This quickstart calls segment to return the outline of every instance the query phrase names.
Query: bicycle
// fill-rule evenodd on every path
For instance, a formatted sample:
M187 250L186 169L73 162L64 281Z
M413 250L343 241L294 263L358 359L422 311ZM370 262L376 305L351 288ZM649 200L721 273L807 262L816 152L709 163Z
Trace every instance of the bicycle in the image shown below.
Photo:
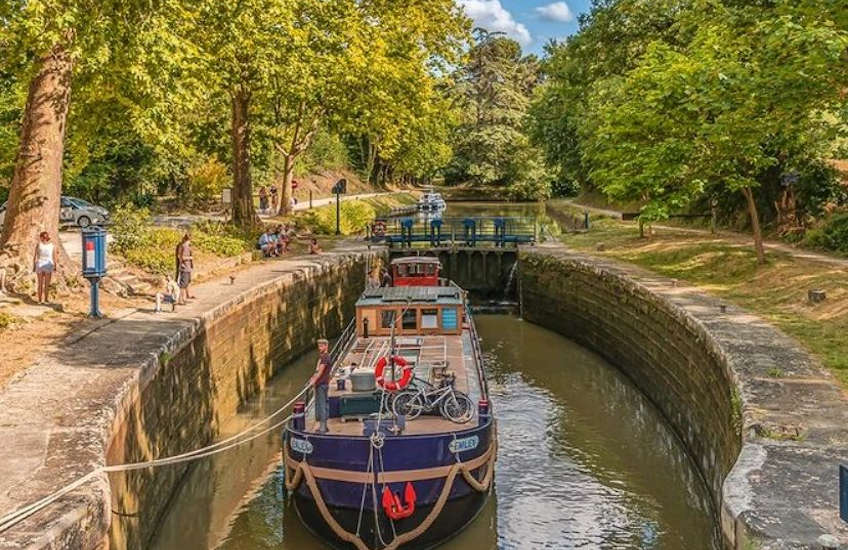
M407 420L413 420L425 412L432 412L438 408L442 416L457 424L463 424L472 419L474 403L468 396L454 389L455 377L451 374L444 379L442 384L437 387L419 378L415 378L417 388L407 389L395 396L392 405L392 410L396 416L404 415Z

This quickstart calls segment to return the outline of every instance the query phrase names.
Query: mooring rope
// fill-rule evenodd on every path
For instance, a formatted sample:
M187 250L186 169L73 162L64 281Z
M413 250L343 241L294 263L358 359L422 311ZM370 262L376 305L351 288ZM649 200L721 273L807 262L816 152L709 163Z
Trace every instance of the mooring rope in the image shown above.
M197 460L221 453L243 444L254 440L282 427L291 418L291 414L270 426L248 437L244 437L273 419L281 413L286 410L307 393L309 385L298 394L271 414L234 435L202 448L181 454L168 457L139 462L105 466L99 467L39 500L16 510L0 518L0 534L32 515L45 508L67 494L83 485L102 473L124 472L176 464Z
M383 543L383 550L393 550L421 536L436 520L446 504L457 476L461 475L471 488L479 493L489 491L494 475L494 466L497 455L497 439L495 438L485 453L477 458L484 458L487 469L483 479L479 482L471 472L479 466L470 467L469 462L477 463L477 459L465 463L459 462L452 464L449 469L441 492L433 508L418 527L396 537L388 544ZM304 478L322 518L340 539L354 545L357 550L373 550L361 538L358 533L351 533L342 527L329 510L317 484L317 480L310 465L305 460L298 462L290 458L286 446L283 450L285 467L284 476L287 491L295 491ZM293 477L289 480L289 469L294 470ZM292 467L292 462L296 462L296 466ZM375 514L378 507L375 502Z

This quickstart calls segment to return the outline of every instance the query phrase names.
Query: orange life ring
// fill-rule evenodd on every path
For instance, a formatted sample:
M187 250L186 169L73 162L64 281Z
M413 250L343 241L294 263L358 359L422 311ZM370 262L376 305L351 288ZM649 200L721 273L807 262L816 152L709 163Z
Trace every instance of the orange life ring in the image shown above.
M385 222L381 221L376 221L373 226L373 234L378 237L385 236L387 227Z
M395 366L399 366L404 370L400 380L394 381L386 381L383 375L385 369L389 362L387 357L381 357L376 364L375 374L377 383L383 388L388 391L396 391L404 389L410 384L413 376L413 368L409 366L406 360L403 357L395 355L393 358Z

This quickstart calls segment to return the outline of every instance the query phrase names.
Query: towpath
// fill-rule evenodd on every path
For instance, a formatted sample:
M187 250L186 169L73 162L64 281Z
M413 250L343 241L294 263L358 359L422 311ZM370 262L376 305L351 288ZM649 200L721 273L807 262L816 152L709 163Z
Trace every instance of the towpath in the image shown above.
M798 259L826 264L841 267L848 268L848 259L830 255L814 252L776 241L765 241L764 246L767 250L784 253ZM752 236L724 230L713 233L707 230L666 225L661 225L654 224L654 228L692 234L696 234L730 243L734 246L743 247L752 247ZM620 220L622 219L622 212L614 210L599 208L586 205L573 201L562 201L570 206L598 214Z
M38 500L103 465L105 458L105 436L114 417L120 398L168 344L196 329L204 316L212 315L221 305L244 297L283 280L291 280L341 260L341 256L367 251L366 246L346 241L333 251L315 256L304 256L261 262L237 273L232 281L228 275L192 287L196 299L172 312L155 314L150 307L106 311L108 318L97 322L85 323L60 342L45 348L30 367L15 377L0 393L0 517ZM94 504L106 490L101 479L94 479L48 508L0 535L0 548L45 547L44 542L57 539L81 513L80 503Z

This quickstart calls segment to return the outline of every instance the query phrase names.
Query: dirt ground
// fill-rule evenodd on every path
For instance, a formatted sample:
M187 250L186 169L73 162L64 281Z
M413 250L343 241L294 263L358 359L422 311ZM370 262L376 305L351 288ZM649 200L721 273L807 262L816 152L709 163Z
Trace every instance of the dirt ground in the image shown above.
M34 296L0 295L0 377L0 390L28 367L40 356L56 348L69 339L77 337L139 309L153 309L155 299L151 296L134 296L126 298L101 291L101 310L105 318L98 320L89 318L89 294L87 283L82 290L50 297L53 304L45 306L35 303ZM197 283L211 280L224 279L257 264L252 262L224 269L209 265L205 266L199 261L194 277ZM306 254L308 245L304 240L293 243L291 252L286 257ZM332 250L338 244L332 237L320 237L320 244L325 251ZM203 270L216 267L212 273Z

